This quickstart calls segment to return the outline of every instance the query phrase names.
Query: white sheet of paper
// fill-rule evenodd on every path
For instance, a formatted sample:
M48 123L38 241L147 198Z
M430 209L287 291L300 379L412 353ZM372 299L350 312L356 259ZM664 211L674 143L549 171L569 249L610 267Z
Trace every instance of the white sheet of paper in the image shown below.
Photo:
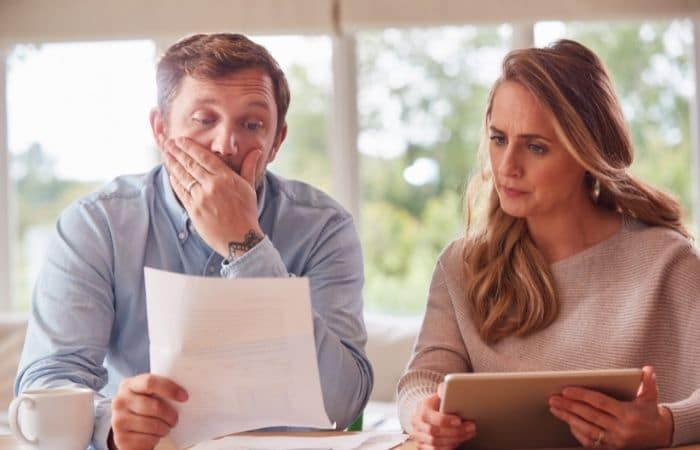
M189 399L184 403L172 402L179 414L179 422L169 436L179 449L213 438L237 432L273 426L291 426L321 428L332 428L324 408L314 339L308 278L283 278L227 279L190 276L147 268L145 272L151 373L170 378L188 391Z
M407 434L378 432L362 432L323 437L287 436L235 435L205 442L196 446L191 450L291 450L353 450L357 449L364 450L388 450L402 443L408 438Z

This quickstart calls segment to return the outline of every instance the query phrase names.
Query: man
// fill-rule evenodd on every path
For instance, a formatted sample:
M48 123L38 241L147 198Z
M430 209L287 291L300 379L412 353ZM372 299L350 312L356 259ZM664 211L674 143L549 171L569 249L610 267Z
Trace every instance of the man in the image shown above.
M170 402L187 400L186 390L167 379L150 374L143 267L148 266L180 273L231 278L306 276L310 279L314 332L325 407L330 419L343 429L361 412L372 389L372 372L364 351L366 336L362 316L363 271L360 247L351 216L324 194L304 184L281 179L266 171L266 165L273 161L288 131L285 119L290 97L284 73L265 49L239 34L194 35L173 45L160 60L157 70L158 106L150 115L153 134L166 162L146 175L120 177L98 192L81 199L61 214L34 293L32 314L15 387L16 393L31 387L76 383L101 392L103 398L97 401L93 444L94 448L151 449L177 423L177 415Z

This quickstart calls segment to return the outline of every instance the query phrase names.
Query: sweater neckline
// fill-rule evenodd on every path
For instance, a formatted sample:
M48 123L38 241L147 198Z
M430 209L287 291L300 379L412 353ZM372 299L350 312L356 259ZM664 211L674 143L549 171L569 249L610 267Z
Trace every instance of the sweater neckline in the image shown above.
M614 233L604 239L581 251L549 265L551 270L558 270L586 258L602 249L610 246L610 244L617 240L631 228L634 221L635 220L626 214L622 214L622 220L619 229Z

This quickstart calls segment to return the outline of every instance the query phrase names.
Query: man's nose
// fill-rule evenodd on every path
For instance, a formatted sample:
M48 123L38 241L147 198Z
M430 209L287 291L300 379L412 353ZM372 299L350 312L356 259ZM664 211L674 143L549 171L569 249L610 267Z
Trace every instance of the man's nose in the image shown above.
M212 143L212 150L223 155L235 155L238 151L238 145L234 132L222 131L216 137Z

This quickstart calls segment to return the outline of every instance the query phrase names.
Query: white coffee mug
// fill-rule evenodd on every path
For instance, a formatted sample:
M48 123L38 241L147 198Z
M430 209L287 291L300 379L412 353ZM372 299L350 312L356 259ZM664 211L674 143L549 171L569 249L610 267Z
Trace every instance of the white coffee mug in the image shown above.
M67 450L79 450L86 449L91 440L94 424L93 391L86 388L65 387L63 388L26 390L10 403L8 416L11 428L16 438L22 443L34 449Z

